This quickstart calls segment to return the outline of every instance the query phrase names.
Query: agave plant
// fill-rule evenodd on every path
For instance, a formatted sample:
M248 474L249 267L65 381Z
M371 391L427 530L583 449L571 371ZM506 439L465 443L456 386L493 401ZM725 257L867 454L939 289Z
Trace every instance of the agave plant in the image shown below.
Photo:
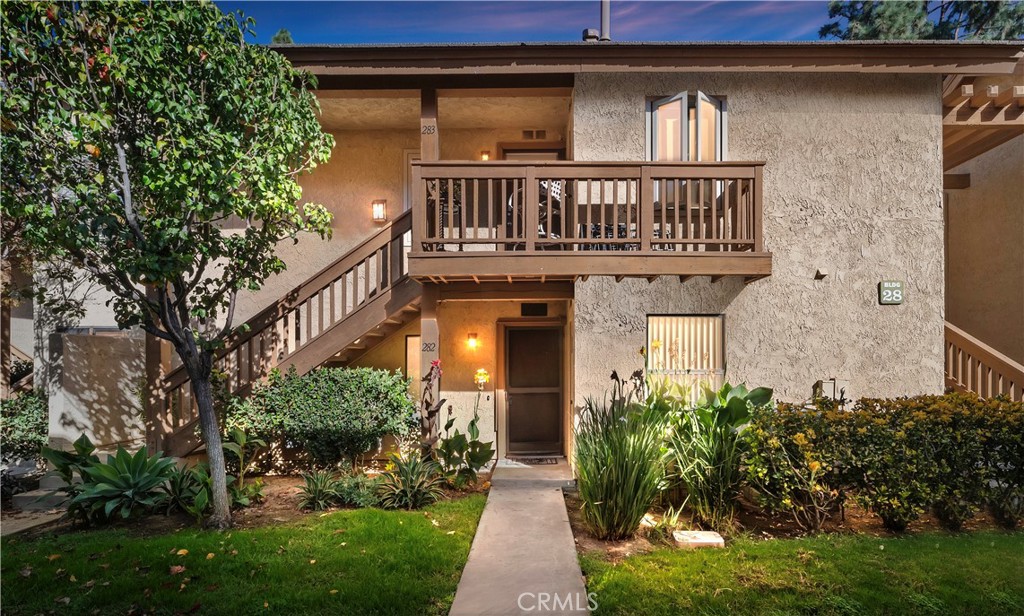
M727 383L718 392L705 385L698 405L683 411L678 418L669 438L676 476L686 492L686 502L700 522L715 529L724 529L731 525L735 509L735 502L742 476L740 469L743 442L738 436L749 422L751 409L766 404L771 400L772 390L765 388L749 390L743 384L733 387Z
M322 510L336 504L341 500L340 481L332 472L322 470L302 474L305 483L300 490L301 499L299 505L300 509Z
M119 513L122 518L128 518L134 514L149 510L163 503L167 496L163 488L174 469L174 460L157 454L150 457L145 447L133 455L119 447L115 455L109 456L106 463L97 463L80 467L83 481L79 491L69 506L69 514L81 515L88 520L106 520Z
M428 459L423 459L419 452L413 452L404 457L392 453L390 457L393 468L382 475L377 489L381 507L388 509L417 509L433 503L443 496L442 484L444 480L439 465Z

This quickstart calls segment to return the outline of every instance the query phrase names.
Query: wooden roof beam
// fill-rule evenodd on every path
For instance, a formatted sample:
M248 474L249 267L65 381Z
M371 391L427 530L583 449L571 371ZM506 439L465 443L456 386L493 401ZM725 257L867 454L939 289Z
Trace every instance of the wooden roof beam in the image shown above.
M970 108L980 108L992 101L999 95L999 85L990 85L979 89L970 99Z
M970 84L960 86L959 91L955 91L949 98L944 99L944 103L948 106L957 106L970 99L974 96L974 87Z
M994 100L996 107L1005 107L1012 104L1019 108L1024 106L1024 85L1015 85L1001 90Z
M970 174L943 174L943 190L953 190L966 189L970 187Z

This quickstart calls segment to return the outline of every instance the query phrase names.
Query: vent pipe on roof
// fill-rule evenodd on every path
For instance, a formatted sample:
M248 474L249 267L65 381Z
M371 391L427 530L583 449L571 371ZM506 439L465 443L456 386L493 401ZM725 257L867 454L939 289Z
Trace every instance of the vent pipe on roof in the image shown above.
M601 6L600 31L600 41L610 41L610 0L601 0L600 4Z

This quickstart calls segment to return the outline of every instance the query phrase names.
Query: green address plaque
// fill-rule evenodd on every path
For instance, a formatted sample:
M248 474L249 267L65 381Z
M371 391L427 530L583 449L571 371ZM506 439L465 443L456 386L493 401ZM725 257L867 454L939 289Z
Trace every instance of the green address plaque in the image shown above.
M878 300L880 305L898 305L903 303L905 296L904 281L884 280L878 283Z

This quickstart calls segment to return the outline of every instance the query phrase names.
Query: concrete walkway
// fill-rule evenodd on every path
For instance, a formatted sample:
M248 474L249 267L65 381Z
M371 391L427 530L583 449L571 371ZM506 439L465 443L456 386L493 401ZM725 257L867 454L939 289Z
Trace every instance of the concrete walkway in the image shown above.
M545 465L513 467L500 462L492 477L492 485L451 610L451 616L478 616L532 614L588 614L587 597L561 489L571 481L571 472L563 460L557 465Z

